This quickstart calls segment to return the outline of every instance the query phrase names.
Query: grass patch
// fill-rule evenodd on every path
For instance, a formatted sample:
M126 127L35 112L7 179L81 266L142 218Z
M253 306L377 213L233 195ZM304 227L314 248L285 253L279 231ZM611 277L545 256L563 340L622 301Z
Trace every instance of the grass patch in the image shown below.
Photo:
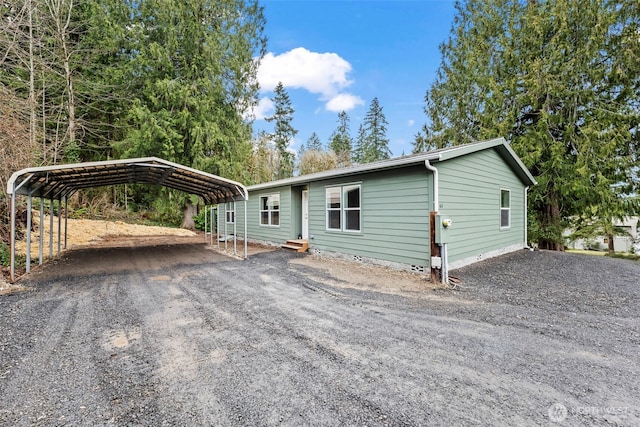
M633 260L634 261L640 261L640 255L636 254L632 254L627 252L617 252L610 254L606 251L578 250L580 249L566 249L566 252L571 253L588 255L597 256L608 256L613 258Z
M620 252L618 252L613 254L607 255L613 258L626 259L627 259L640 262L640 255L628 253Z

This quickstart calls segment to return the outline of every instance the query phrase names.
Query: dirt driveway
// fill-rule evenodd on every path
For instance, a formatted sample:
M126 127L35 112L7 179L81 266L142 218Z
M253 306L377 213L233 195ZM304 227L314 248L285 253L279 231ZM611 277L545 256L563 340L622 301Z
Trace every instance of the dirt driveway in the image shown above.
M141 247L132 241L124 245L70 252L21 282L34 290L0 296L0 425L8 425L388 425L640 425L640 264L623 260L567 254L522 251L453 272L465 282L456 290L438 288L417 277L277 251L255 252L244 262L207 249L198 243Z

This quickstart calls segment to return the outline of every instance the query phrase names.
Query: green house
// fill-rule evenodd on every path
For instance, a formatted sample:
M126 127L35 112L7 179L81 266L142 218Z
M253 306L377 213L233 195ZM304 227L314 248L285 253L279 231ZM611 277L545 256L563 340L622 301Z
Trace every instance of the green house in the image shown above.
M526 211L528 187L535 184L535 180L504 139L499 138L371 163L295 177L248 187L249 199L246 205L248 240L279 245L293 239L305 240L310 252L325 256L335 256L426 273L432 268L453 269L487 258L524 248L527 242ZM228 231L236 216L244 218L244 203L228 203L219 207L219 230L226 225ZM244 227L238 227L237 235L244 238Z

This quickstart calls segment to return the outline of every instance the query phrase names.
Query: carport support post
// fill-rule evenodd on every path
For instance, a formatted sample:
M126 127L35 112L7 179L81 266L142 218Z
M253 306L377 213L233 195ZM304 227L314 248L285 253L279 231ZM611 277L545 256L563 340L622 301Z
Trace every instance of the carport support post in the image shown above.
M68 197L64 196L65 205L64 214L65 223L64 232L65 236L64 241L64 248L66 251L67 247L67 242L68 224L68 220L67 222L68 216Z
M61 198L59 198L58 201L58 224L57 222L58 230L57 253L57 255L59 255L61 251L61 215L62 207Z
M219 251L220 247L220 242L218 230L219 230L219 223L221 215L220 214L220 205L218 202L217 208L218 214L216 222L216 234L217 248Z
M224 246L225 252L227 249L227 236L228 232L227 227L227 206L228 202L225 202L224 207L224 212L225 216L224 217Z
M234 231L234 255L237 255L237 209L236 202L234 199L233 203L233 207L234 219L233 223Z
M44 198L40 197L40 212L39 235L39 265L43 265L43 253L44 237L43 233L44 229Z
M54 199L50 197L50 218L49 249L49 259L53 259L53 223L54 203Z
M204 219L204 240L206 246L207 240L207 217L206 213L207 211L207 207L205 204L204 208L205 212Z
M213 246L213 237L214 229L213 220L214 218L213 213L213 209L214 209L213 205L210 205L209 209L210 223L210 246Z
M32 195L29 191L27 202L27 225L26 248L26 272L30 274L31 258L31 223Z
M15 279L15 243L16 237L15 233L16 221L16 206L15 188L11 195L10 224L11 227L10 232L10 247L11 245L10 254L10 283L13 283Z

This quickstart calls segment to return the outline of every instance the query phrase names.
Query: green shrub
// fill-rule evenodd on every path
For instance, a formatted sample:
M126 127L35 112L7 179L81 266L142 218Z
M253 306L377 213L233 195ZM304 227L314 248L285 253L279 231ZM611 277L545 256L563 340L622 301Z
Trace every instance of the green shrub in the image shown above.
M3 242L0 242L0 265L7 267L10 266L10 258L11 254L9 246ZM15 263L16 268L23 268L26 264L26 258L24 255L16 254Z
M10 262L10 249L4 242L0 242L0 265L5 266L9 266Z
M205 220L205 216L206 218L207 228L206 232L210 232L211 230L210 218L209 213L209 209L202 209L198 214L194 216L194 220L196 227L197 230L204 230ZM215 220L215 213L214 215L214 222Z

